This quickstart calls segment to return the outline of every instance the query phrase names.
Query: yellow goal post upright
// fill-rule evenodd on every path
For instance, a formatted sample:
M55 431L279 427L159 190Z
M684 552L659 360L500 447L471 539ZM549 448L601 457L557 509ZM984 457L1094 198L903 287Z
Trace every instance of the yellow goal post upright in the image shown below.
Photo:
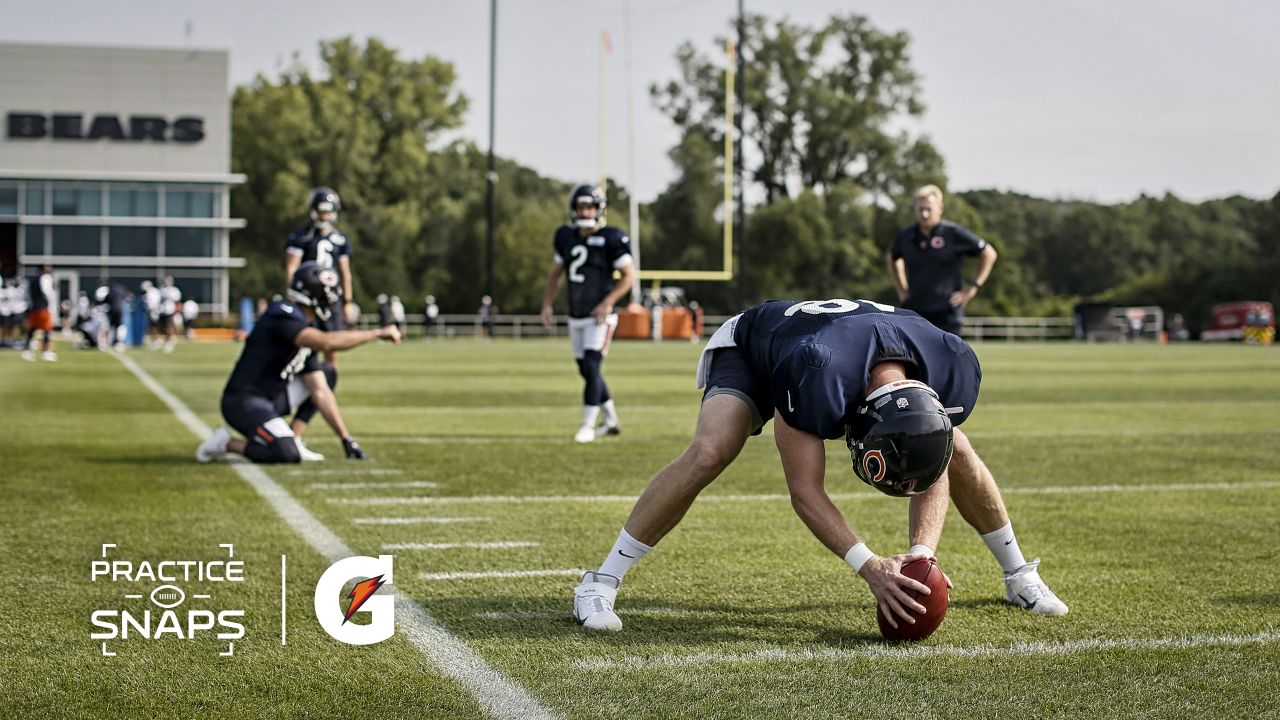
M734 201L734 145L735 89L737 58L735 41L729 38L726 42L727 66L725 77L725 127L723 148L724 160L723 187L723 249L722 270L639 269L638 276L639 281L652 281L651 296L657 302L663 281L684 280L718 282L733 281L733 221L735 208ZM654 340L661 341L661 323L655 319Z

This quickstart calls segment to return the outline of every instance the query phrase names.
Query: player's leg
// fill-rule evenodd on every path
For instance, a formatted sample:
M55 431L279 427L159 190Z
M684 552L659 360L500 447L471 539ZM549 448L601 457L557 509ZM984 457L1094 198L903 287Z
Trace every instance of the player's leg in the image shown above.
M598 352L594 360L587 358L588 348L595 325L593 318L570 318L569 323L569 332L572 350L579 373L584 382L583 397L582 422L574 437L575 442L583 443L595 440L595 427L600 413L599 385L594 382L599 373Z
M220 427L197 448L196 458L201 462L207 462L229 452L242 455L255 463L269 464L282 463L297 463L301 461L293 433L288 424L277 412L273 403L266 398L239 395L231 396L224 395L221 404L223 417L231 426L244 435L244 440L233 438L226 427Z
M951 497L962 516L979 534L1002 568L1006 586L1006 601L1044 615L1066 615L1069 609L1045 584L1038 574L1039 557L1028 564L1019 546L999 490L990 471L973 448L966 435L958 427L954 432L954 451L948 470Z
M597 431L597 436L621 434L621 426L615 403L608 386L603 376L603 366L604 360L607 356L613 335L617 327L619 317L615 314L610 314L604 324L597 326L596 336L600 343L600 365L599 380L601 389L600 400L600 406L604 419L603 425Z

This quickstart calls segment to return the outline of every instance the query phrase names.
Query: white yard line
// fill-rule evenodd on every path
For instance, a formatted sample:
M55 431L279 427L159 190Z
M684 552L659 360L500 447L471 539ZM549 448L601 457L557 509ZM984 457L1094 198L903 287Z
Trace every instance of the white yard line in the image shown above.
M620 658L583 658L574 662L575 668L586 671L635 670L741 663L783 663L822 661L920 659L933 657L984 658L1073 654L1091 652L1174 649L1277 643L1280 639L1280 630L1269 630L1249 635L1189 635L1161 638L1088 639L1057 642L1015 643L1007 646L987 645L968 646L876 644L858 648L767 648L739 653L715 653L639 655L627 655Z
M288 476L296 477L339 476L395 476L404 474L404 469L390 468L362 467L354 463L350 463L343 467L313 467L309 464L287 471Z
M500 578L517 578L555 576L572 576L579 577L586 571L582 569L542 569L540 570L511 571L460 572L422 573L421 578L428 580L448 580L471 579Z
M551 619L570 619L571 611L567 608L562 611L488 611L475 613L475 617L492 620L528 620ZM686 610L678 608L656 607L643 607L639 608L625 608L625 615L642 615L699 614L712 614L704 611Z
M377 489L429 489L438 487L438 483L427 481L405 481L401 482L363 482L341 483L311 483L306 487L311 490L354 490Z
M396 621L401 632L441 673L461 684L492 717L516 720L527 718L555 718L554 714L543 706L520 685L489 665L409 597L401 594L397 596ZM303 537L310 546L331 562L358 554L318 520L279 484L260 468L246 461L228 464L267 501L284 521ZM116 353L107 353L115 357L164 403L187 428L201 440L212 432L184 403L166 389L128 356Z
M541 543L530 541L491 541L487 542L462 542L420 543L416 542L404 543L390 543L382 545L383 551L424 550L451 549L503 549L539 547Z
M634 502L638 496L632 495L490 495L484 496L333 498L327 500L330 504L373 506L451 504L524 504ZM1117 484L1000 488L1003 495L1061 495L1107 493L1138 493L1204 491L1238 491L1280 488L1280 479L1237 482L1144 484L1123 485ZM697 503L717 502L790 501L788 494L732 494L726 495L706 494L699 496ZM870 492L830 493L832 500L880 499L887 496Z
M468 516L466 517L390 517L368 518L354 518L351 523L358 525L393 525L438 524L458 524L480 522L488 522L492 518L480 516Z

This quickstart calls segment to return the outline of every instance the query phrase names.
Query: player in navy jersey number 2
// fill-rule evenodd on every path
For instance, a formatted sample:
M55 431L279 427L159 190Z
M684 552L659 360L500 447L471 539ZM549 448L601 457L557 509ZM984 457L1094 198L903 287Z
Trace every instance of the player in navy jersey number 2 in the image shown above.
M568 280L569 328L573 353L584 383L582 423L573 438L580 443L590 442L603 435L619 434L621 426L614 401L602 374L602 366L619 319L613 308L630 290L635 274L629 239L622 231L605 225L606 198L599 188L589 185L580 185L569 196L570 222L557 230L554 237L554 256L547 282L541 314L542 324L549 327L552 321L552 308L562 277ZM597 421L602 413L604 423L597 429ZM621 276L615 281L612 276L616 270Z
M336 272L307 261L301 264L289 284L287 299L274 301L256 322L222 393L221 409L224 420L244 437L234 439L226 427L220 427L197 448L196 459L207 463L229 452L244 456L256 463L297 463L303 460L295 436L284 416L310 398L340 438L348 457L363 457L363 451L347 431L329 388L318 368L308 362L312 353L347 350L381 338L400 343L398 327L391 325L373 330L325 331L313 326L313 321L327 319L339 303ZM319 382L304 383L303 374L317 375Z
M795 512L823 545L846 561L867 582L885 616L898 622L915 622L908 610L924 611L905 591L929 592L926 586L900 574L903 563L932 556L939 540L950 494L965 520L977 530L1004 570L1006 601L1043 615L1065 615L1068 607L1050 591L1038 574L1039 559L1027 563L1018 546L997 486L965 435L956 428L972 413L978 397L982 370L971 348L959 336L939 330L917 314L864 300L768 301L730 319L710 338L697 368L697 386L705 390L694 436L688 449L654 477L638 499L615 544L598 570L586 573L575 591L574 618L588 630L620 630L623 624L613 608L622 576L680 521L699 493L737 457L747 440L773 418L776 443ZM888 495L910 497L907 553L878 557L860 540L825 491L825 441L841 438L847 442L855 476Z

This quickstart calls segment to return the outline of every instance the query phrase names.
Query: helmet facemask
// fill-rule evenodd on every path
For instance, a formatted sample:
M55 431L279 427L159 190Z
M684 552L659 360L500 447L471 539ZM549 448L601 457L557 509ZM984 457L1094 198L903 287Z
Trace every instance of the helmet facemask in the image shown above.
M592 229L605 224L605 213L607 202L603 192L599 188L589 185L582 185L575 189L569 198L569 221L572 226L582 229ZM590 206L596 208L595 217L582 217L578 211L584 206Z

